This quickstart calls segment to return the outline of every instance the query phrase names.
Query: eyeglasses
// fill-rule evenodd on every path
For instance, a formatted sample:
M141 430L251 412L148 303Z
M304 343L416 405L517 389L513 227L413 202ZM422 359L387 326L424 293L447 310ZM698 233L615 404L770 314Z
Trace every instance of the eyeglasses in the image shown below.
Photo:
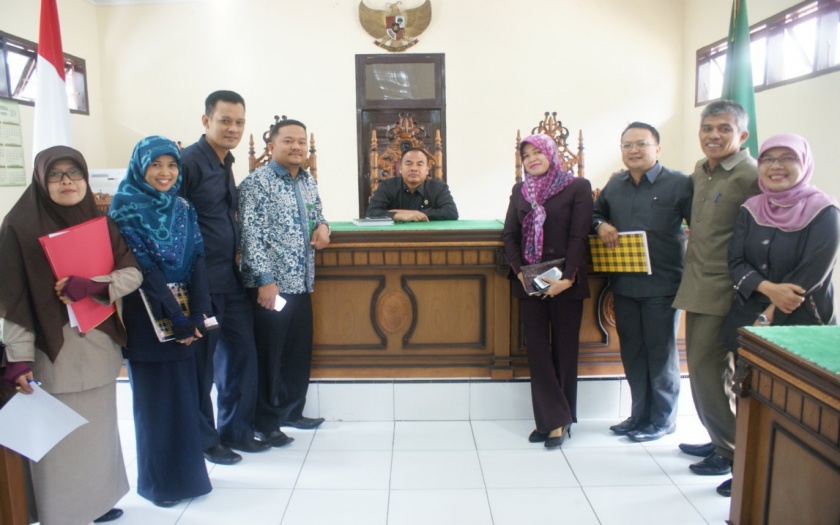
M789 167L799 162L799 159L797 157L789 155L785 155L780 157L775 157L763 156L758 159L758 163L762 165L772 166L774 163L778 163L780 165L784 167Z
M643 142L637 142L633 143L622 143L620 146L623 151L628 151L634 148L638 149L642 149L650 146L654 146L658 144Z
M57 183L61 182L66 175L71 181L76 181L84 179L84 174L81 170L77 169L72 169L65 172L56 171L50 172L46 175L46 181L49 183Z

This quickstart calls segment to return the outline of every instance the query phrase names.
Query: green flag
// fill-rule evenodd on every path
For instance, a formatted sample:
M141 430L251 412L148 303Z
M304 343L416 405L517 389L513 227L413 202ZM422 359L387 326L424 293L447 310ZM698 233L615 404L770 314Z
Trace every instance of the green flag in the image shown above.
M750 49L750 32L747 14L746 0L733 0L733 3L727 47L722 93L722 98L732 100L740 104L746 111L749 117L749 136L745 144L749 149L753 157L757 156L758 150L757 131L755 109L755 101Z

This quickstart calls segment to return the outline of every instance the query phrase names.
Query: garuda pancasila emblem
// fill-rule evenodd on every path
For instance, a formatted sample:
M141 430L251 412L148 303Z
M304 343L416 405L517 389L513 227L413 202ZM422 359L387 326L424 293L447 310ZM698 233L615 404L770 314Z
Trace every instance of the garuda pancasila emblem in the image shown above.
M377 10L366 6L362 0L359 5L359 15L360 23L367 33L376 39L374 43L378 46L392 52L402 52L419 42L417 38L429 25L431 18L431 0L427 0L417 8L402 10L400 6L402 2L391 3L387 4L388 10Z

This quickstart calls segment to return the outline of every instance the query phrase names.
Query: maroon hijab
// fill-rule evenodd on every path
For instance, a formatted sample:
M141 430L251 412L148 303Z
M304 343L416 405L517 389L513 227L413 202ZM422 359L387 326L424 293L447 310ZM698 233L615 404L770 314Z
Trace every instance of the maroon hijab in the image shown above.
M69 322L66 306L57 297L54 290L56 280L38 239L43 236L81 223L102 215L98 210L90 187L87 164L80 152L65 146L47 148L36 156L32 182L5 218L0 229L0 273L5 281L0 290L0 316L36 333L35 345L54 362L63 344L63 326ZM62 160L72 161L84 172L87 189L85 196L77 205L63 206L53 202L47 187L46 175L54 164ZM109 229L116 269L131 267L139 268L113 222L109 220ZM117 318L113 315L96 328L107 334L119 344L125 344L125 329Z
M526 144L531 144L545 155L550 163L547 173L537 177L531 176L526 169L521 192L524 199L531 204L531 209L524 217L522 223L522 233L524 241L523 256L529 264L542 262L544 236L543 227L546 219L545 202L574 182L575 178L571 172L564 170L558 156L557 144L553 138L545 134L536 134L523 138L519 146L521 155Z

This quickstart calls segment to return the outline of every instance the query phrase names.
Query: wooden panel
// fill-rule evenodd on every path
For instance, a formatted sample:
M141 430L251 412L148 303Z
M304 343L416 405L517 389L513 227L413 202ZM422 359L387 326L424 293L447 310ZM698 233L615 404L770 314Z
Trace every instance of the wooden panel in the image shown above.
M364 276L322 276L318 282L319 293L312 295L314 319L319 319L325 329L314 331L314 345L320 349L343 348L364 348L373 349L385 347L385 337L370 320L376 315L374 310L376 302L384 288L385 278L382 274Z
M411 299L415 315L412 321L412 325L405 337L404 348L432 347L437 348L450 347L454 349L470 347L486 348L486 279L481 275L462 275L440 276L408 275L402 277L403 288ZM459 312L458 316L453 316L452 312Z
M772 443L769 456L770 466L766 497L767 510L765 523L782 525L795 524L817 524L835 525L840 517L840 499L837 495L840 484L840 469L826 457L787 430L782 425L774 424L771 431ZM807 480L819 480L815 484Z

